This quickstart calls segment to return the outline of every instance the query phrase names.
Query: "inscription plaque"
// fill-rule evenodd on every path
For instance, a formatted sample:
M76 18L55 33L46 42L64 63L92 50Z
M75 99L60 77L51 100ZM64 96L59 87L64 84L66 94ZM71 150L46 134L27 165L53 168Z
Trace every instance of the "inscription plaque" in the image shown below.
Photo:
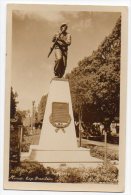
M56 122L64 122L62 123L66 122L65 123L68 121L69 117L69 105L70 104L66 103L53 102L52 105L52 113L53 121Z
M68 103L60 102L53 102L52 105L52 113L50 117L50 120L51 124L55 127L57 127L57 131L59 129L65 130L63 129L68 126L70 124L71 118L69 114L69 105Z

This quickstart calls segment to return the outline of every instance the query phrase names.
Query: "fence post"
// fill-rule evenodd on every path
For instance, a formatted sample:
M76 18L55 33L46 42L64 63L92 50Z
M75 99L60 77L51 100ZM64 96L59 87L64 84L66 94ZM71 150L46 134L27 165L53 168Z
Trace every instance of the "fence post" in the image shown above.
M79 106L79 147L81 147L81 106Z
M20 160L21 158L21 152L22 142L23 130L23 126L21 125L19 125L20 136L19 141L19 148L20 146L19 150Z
M105 149L104 162L105 167L107 167L107 132L106 129L104 135Z

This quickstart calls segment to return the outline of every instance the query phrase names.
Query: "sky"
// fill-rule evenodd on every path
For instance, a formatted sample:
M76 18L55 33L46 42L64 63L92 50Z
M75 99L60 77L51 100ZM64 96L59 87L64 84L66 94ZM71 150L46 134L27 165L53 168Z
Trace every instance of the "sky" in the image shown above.
M107 36L111 33L115 25L117 20L120 16L120 13L116 12L113 13L109 12L99 12L77 11L71 11L43 10L36 11L26 10L14 10L12 18L12 63L11 84L13 87L14 91L17 91L19 104L18 105L18 109L25 110L31 109L32 105L32 101L36 100L36 108L42 96L48 93L50 82L54 76L53 72L54 64L54 54L53 52L49 58L47 56L52 45L52 38L56 32L58 32L60 26L63 22L68 24L68 31L71 35L72 39L72 43L69 48L68 55L67 66L65 74L71 72L72 69L78 65L78 62L84 58L92 54L93 51L97 49L100 44L104 39L106 35Z

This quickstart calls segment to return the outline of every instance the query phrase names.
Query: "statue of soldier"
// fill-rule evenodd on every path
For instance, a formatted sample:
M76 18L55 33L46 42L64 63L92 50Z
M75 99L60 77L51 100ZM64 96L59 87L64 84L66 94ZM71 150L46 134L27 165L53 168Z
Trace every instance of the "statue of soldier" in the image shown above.
M67 28L68 28L67 24L63 23L60 27L60 31L56 34L55 35L53 38L52 42L56 42L54 49L55 49L55 60L54 73L56 77L61 78L62 78L65 72L65 71L67 64L67 59L68 47L71 43L71 35L67 32Z

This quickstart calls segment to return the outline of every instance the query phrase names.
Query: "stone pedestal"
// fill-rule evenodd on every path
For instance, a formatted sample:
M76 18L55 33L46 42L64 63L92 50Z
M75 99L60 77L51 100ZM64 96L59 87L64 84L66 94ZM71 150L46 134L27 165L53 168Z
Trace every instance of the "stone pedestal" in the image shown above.
M44 149L47 150L60 150L75 149L77 146L76 136L74 124L74 119L73 115L71 99L70 95L70 91L69 87L68 80L62 79L53 79L50 84L50 87L48 95L46 107L45 112L42 129L39 143L39 147ZM55 107L53 111L53 103L56 103L56 106L60 104L61 103L60 107L67 105L69 110L69 114L71 118L70 124L65 128L64 127L62 131L62 128L58 129L51 124L50 119L51 115L53 112L57 112L61 114L59 115L61 116L57 116L57 113L56 113L56 117L62 117L61 115L63 114L66 118L66 113L63 113L63 110L61 113L59 112L62 108L57 109ZM63 119L64 121L64 116Z
M29 156L29 160L33 161L37 161L43 163L80 163L91 162L96 161L96 159L90 156L90 150L88 149L80 148L77 146L77 142L75 130L73 113L72 108L71 98L69 85L68 80L64 79L59 79L55 78L57 79L52 79L49 90L47 101L44 118L39 143L39 145L31 145L30 148Z

